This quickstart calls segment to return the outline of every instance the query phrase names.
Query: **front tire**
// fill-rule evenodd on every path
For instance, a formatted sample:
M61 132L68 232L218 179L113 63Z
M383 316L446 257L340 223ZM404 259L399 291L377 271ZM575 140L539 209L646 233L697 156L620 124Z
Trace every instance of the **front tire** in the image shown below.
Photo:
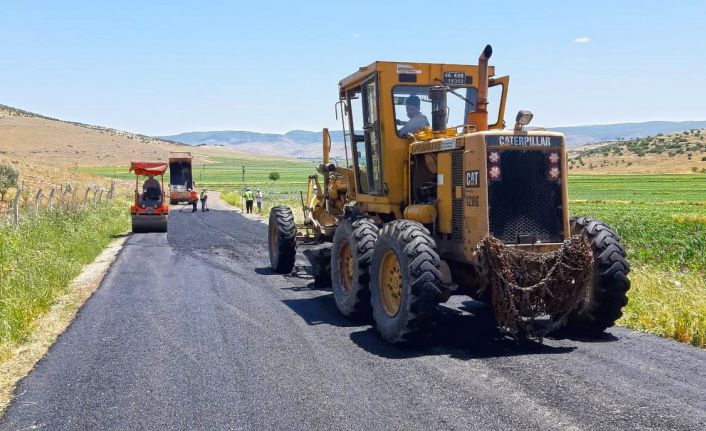
M611 326L622 316L622 308L629 302L626 294L630 287L630 280L628 279L629 265L626 259L626 254L618 236L604 223L596 219L588 217L571 217L571 235L585 235L590 243L594 258L592 275L588 295L588 299L569 315L566 327L569 331L584 335L594 336L598 335Z
M369 286L370 276L369 272L370 262L379 231L377 227L371 220L362 218L352 221L348 219L343 219L335 231L331 251L331 283L336 305L343 316L355 316L362 317L370 312L370 293Z
M291 273L294 265L296 254L296 227L291 209L285 206L276 206L271 209L270 213L268 231L268 245L271 268L277 273L286 274Z
M385 225L381 231L372 256L370 289L373 314L377 328L383 338L392 343L407 341L418 341L428 333L432 317L442 297L441 285L440 259L436 249L436 244L425 227L419 223L407 220L396 220Z

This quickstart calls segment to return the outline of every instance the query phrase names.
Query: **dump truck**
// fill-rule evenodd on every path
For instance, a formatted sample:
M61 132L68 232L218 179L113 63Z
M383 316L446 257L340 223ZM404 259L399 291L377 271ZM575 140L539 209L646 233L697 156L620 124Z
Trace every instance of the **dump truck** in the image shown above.
M134 194L134 201L131 208L132 233L157 232L167 232L168 228L168 220L169 206L165 203L164 183L163 176L167 169L167 164L163 162L137 162L133 161L128 171L136 173L136 180ZM153 177L160 177L159 182Z
M192 157L190 152L170 152L169 159L170 182L169 186L170 194L170 204L187 204L194 205L198 200L198 195L194 187L192 172Z
M566 138L562 133L527 129L533 113L520 110L512 127L507 129L504 117L510 76L495 76L495 67L488 65L493 47L487 45L474 65L376 61L339 81L337 109L342 120L345 166L331 161L331 134L324 128L322 162L309 180L305 199L302 194L303 219L297 223L290 207L274 206L269 215L269 256L272 269L280 274L292 271L298 246L314 244L325 250L311 259L316 279L328 277L337 307L344 316L371 315L381 336L392 343L425 339L439 308L451 295L466 295L490 305L500 330L518 338L538 338L557 329L585 335L597 335L615 323L627 301L629 267L620 237L608 226L595 218L569 215Z

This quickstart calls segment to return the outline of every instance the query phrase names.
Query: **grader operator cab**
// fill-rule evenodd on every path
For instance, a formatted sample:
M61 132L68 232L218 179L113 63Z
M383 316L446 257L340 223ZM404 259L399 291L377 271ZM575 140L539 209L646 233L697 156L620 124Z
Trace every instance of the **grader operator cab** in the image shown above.
M499 329L519 337L539 337L564 325L572 331L594 335L613 325L627 301L629 267L619 237L603 223L588 217L569 218L565 137L559 133L525 129L533 114L521 110L512 129L505 130L504 114L509 76L495 77L495 69L487 64L493 50L488 44L475 65L374 62L339 82L339 106L343 121L346 166L338 166L330 160L331 137L324 128L323 161L318 167L319 175L310 175L303 222L296 225L290 208L280 206L272 209L269 221L269 249L272 269L283 274L292 271L298 243L331 243L330 253L314 266L318 277L329 275L336 303L345 316L372 312L379 333L390 342L407 341L424 335L438 305L452 294L464 294L492 305ZM491 121L489 113L489 88L498 94Z

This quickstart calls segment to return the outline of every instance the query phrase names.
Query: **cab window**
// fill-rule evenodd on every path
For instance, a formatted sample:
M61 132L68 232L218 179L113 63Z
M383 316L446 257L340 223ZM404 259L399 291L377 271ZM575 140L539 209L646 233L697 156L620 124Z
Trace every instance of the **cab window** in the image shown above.
M431 103L429 95L430 86L420 86L398 85L393 88L393 98L397 136L404 137L422 128L430 126L431 110ZM461 126L465 123L467 113L476 111L477 95L477 89L473 87L451 87L452 92L447 93L448 127Z
M349 126L351 133L352 149L357 181L357 189L359 193L368 194L383 194L382 166L377 83L375 76L366 82L358 88L348 91L346 95L349 108Z

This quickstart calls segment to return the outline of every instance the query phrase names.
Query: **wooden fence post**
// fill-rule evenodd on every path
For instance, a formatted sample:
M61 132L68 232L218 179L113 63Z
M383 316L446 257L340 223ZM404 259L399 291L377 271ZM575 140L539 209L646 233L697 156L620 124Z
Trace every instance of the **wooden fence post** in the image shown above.
M20 195L22 191L22 185L18 184L16 191L16 192L13 203L14 221L14 226L16 229L19 225L19 220L20 216L19 211L19 201Z
M55 196L56 189L55 185L54 187L53 185L48 198L48 208L49 212L51 212L53 208L52 208L54 196Z
M42 194L43 192L41 188L39 188L35 196L35 214L38 215L39 213L39 206L40 208Z
M111 181L111 186L108 192L107 199L113 200L112 199L114 198L115 188L115 181Z
M63 191L62 191L59 203L60 206L64 204L64 201L67 194L72 191L71 185L69 184L65 186L67 187L63 187L63 184L62 187ZM66 206L68 209L68 203L67 201Z

